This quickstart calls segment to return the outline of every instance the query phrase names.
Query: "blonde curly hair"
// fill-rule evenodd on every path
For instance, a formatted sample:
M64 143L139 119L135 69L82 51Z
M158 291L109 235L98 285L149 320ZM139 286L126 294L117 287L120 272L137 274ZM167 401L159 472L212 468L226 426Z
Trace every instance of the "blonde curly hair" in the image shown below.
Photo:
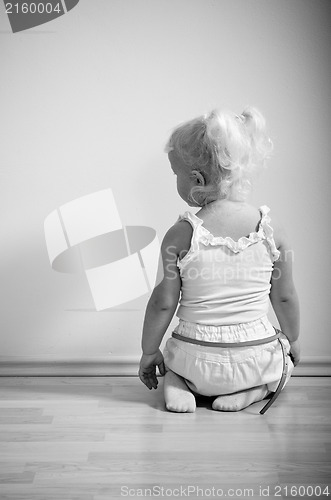
M167 143L165 150L167 152L173 151L186 165L201 172L208 181L205 186L196 186L191 190L190 197L193 201L201 205L208 202L216 197L238 200L245 199L251 187L251 181L256 172L265 165L265 160L270 156L274 146L266 133L265 120L261 113L256 108L246 107L240 116L227 111L214 110L207 114L181 124L174 129ZM196 195L202 202L197 200Z

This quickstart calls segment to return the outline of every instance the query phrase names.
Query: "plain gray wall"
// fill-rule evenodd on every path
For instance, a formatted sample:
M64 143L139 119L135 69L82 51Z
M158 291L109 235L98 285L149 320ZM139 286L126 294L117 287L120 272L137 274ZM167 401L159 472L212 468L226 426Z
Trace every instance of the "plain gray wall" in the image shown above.
M160 238L186 207L176 194L175 181L163 150L171 128L181 122L220 106L240 113L247 103L258 107L265 115L275 147L274 156L250 198L255 205L267 204L284 223L295 250L295 278L301 302L303 356L330 356L330 289L329 285L330 223L330 29L330 1L321 0L82 0L73 10L59 19L28 31L12 34L2 3L0 7L0 30L1 78L0 83L1 173L1 308L0 343L2 356L57 356L97 357L108 355L139 355L141 330L148 295L113 310L94 312L88 287L82 276L57 273L51 269L46 250L43 225L46 216L62 204L87 194L109 187L113 190L124 224L152 226Z

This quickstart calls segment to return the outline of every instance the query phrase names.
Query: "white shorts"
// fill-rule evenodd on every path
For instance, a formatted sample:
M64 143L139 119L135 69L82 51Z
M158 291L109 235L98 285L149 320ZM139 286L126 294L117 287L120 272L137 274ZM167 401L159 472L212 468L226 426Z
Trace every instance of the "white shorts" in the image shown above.
M169 338L166 343L164 354L166 368L183 377L191 390L196 393L207 396L216 396L224 394L230 394L266 384L269 391L274 392L279 384L283 368L283 357L281 345L278 339L268 343L252 346L234 347L230 348L201 346L173 338ZM274 336L275 331L268 318L266 316L251 322L234 325L216 326L191 323L181 320L175 330L177 334L204 341L237 343ZM290 350L290 344L285 336L281 335L280 339L284 346L287 354ZM286 384L289 379L294 367L290 358Z

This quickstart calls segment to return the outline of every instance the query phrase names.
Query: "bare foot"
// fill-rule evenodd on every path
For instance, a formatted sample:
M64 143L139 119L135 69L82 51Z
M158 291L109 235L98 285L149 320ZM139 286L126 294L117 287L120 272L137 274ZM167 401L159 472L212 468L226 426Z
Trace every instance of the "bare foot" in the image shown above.
M168 371L165 376L164 385L164 394L166 406L167 410L174 412L187 412L191 413L195 411L196 407L196 403L195 398L192 392L190 391L183 378L171 371Z
M248 390L227 395L222 395L218 397L213 401L212 408L219 411L239 411L247 407L253 403L263 400L269 392L266 385L262 385Z

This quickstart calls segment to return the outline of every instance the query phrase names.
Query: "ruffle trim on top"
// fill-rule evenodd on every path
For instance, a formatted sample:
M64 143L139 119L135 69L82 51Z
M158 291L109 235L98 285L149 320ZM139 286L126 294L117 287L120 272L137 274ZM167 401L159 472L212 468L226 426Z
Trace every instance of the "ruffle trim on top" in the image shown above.
M279 260L280 254L277 248L273 236L273 229L270 224L271 220L268 214L270 210L267 206L264 205L259 208L261 215L261 219L259 223L258 230L240 238L236 241L229 237L214 236L202 225L203 221L194 214L188 211L178 217L178 221L185 220L191 224L193 231L190 248L188 252L178 263L178 267L181 269L186 262L199 250L199 242L206 246L210 245L213 246L224 245L236 254L244 250L249 246L259 241L267 240L274 261Z
M268 243L273 257L273 261L277 261L280 257L280 252L277 248L274 239L273 235L274 233L272 226L270 224L271 220L268 214L270 210L270 208L264 205L260 207L260 211L262 215L262 217L260 223L260 227L262 227L266 239Z

